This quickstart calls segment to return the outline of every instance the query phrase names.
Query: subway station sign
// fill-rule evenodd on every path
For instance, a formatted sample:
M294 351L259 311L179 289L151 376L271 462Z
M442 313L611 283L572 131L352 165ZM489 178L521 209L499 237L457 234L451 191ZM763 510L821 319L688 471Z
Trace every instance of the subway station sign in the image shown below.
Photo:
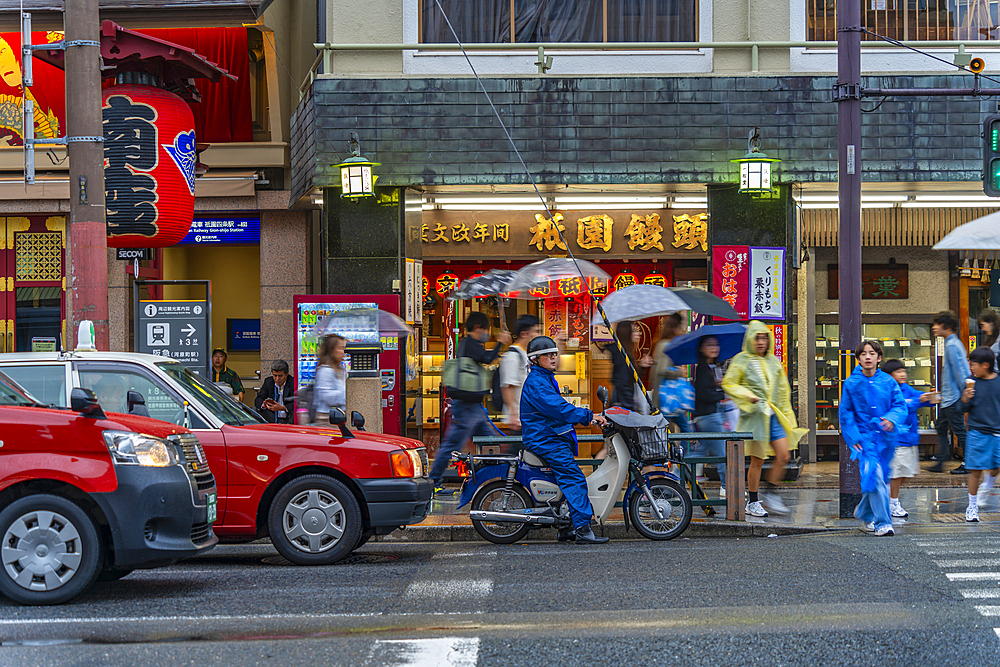
M572 253L594 257L666 257L705 256L708 248L708 214L703 210L684 211L672 209L630 211L554 211L551 218L528 211L424 211L422 227L409 230L410 235L421 239L424 259L495 256L535 259L544 256Z
M260 218L256 216L220 216L209 218L198 218L193 221L189 232L179 243L179 245L260 244Z

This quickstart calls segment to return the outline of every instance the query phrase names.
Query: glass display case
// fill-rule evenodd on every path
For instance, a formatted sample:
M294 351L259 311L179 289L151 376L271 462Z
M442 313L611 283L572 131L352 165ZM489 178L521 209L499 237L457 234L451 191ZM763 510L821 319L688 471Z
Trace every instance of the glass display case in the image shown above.
M863 327L862 337L879 341L884 349L883 362L894 358L902 361L907 371L909 384L918 390L929 391L937 388L937 348L927 325L919 324L880 324L865 323ZM839 350L839 332L837 324L816 324L816 382L817 434L838 433L839 425L837 416L840 395ZM929 406L918 410L918 422L921 430L933 429L936 416L936 408Z

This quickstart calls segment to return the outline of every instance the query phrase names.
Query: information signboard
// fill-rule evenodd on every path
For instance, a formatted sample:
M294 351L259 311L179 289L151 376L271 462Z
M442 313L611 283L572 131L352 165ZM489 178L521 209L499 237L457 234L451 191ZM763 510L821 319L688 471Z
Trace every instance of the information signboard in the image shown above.
M207 300L140 300L138 304L136 336L136 351L170 358L183 364L194 372L208 377L210 363L208 334L209 310Z
M256 216L240 216L232 217L220 216L211 218L201 218L193 220L189 233L178 243L182 245L186 244L207 245L230 244L260 244L260 218Z

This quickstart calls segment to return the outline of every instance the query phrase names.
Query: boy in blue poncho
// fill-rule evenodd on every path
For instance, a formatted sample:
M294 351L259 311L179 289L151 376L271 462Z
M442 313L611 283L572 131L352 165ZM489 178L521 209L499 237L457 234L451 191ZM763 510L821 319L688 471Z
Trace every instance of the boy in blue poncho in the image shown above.
M893 535L887 484L890 472L890 464L895 451L897 434L906 432L907 408L897 382L887 374L877 369L882 357L882 347L877 341L865 340L856 350L858 365L843 385L839 409L840 430L845 440L852 448L851 458L858 460L863 497L853 515L862 522L863 530L882 536Z
M577 544L599 544L608 542L608 537L596 537L590 525L594 513L589 497L586 479L574 457L577 444L574 424L607 423L603 415L594 415L590 410L574 406L560 395L554 374L559 362L559 349L554 340L547 336L539 336L529 342L527 353L531 366L523 386L520 403L522 442L525 448L542 457L555 474L556 480L568 503L574 527L573 531L560 531L559 542L574 539Z
M881 364L881 370L891 376L898 384L908 411L906 434L897 434L897 446L891 463L890 484L890 513L893 518L905 518L909 515L899 502L899 493L903 479L915 477L919 472L919 427L917 415L918 409L941 401L940 395L934 392L921 392L908 384L908 374L904 363L897 359L890 359Z

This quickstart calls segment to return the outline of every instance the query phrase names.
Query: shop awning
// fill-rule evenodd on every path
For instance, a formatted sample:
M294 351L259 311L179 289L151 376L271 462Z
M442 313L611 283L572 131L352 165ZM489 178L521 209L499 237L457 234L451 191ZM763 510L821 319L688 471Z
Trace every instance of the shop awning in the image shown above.
M942 240L932 247L936 250L1000 250L1000 210L966 223L949 232Z
M0 201L9 200L68 200L70 192L68 177L61 174L52 176L38 175L35 184L26 185L22 177L0 177ZM255 197L254 177L256 170L244 169L242 170L214 170L196 179L196 198L217 197Z
M932 246L940 242L952 231L968 222L996 212L995 208L951 207L944 204L935 208L888 208L866 209L862 210L862 245L867 246ZM807 209L802 211L802 237L804 245L814 247L836 247L839 243L838 209Z

